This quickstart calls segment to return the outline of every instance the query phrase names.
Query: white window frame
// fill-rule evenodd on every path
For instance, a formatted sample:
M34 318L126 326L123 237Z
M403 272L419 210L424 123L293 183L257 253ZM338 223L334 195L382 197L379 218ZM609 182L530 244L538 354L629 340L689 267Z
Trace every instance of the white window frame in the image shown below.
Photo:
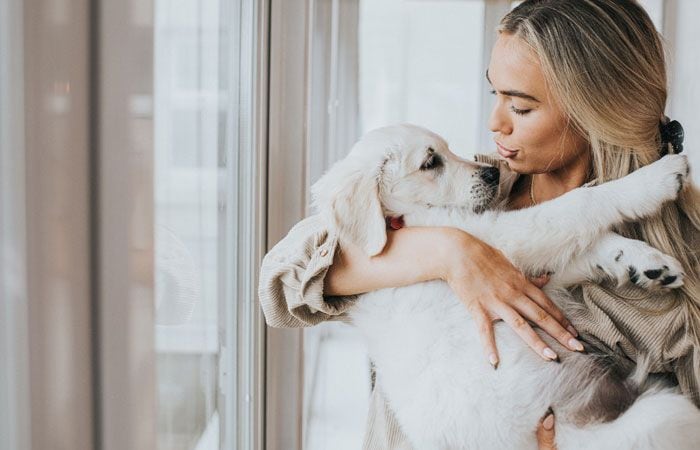
M220 366L222 394L219 399L227 419L221 428L222 448L263 450L265 443L265 321L257 300L258 269L266 249L267 233L268 87L269 0L243 0L227 5L231 8L222 12L234 16L233 23L239 24L237 35L228 37L232 54L228 59L232 65L228 72L233 75L233 83L247 87L238 91L239 97L229 97L229 118L226 155L229 179L237 179L237 198L227 198L227 223L236 223L235 233L224 232L238 239L227 244L225 267L236 267L236 274L226 282L224 301L230 304L220 306L220 311L225 311L226 334L221 343L222 360ZM230 363L243 360L250 364L236 366Z

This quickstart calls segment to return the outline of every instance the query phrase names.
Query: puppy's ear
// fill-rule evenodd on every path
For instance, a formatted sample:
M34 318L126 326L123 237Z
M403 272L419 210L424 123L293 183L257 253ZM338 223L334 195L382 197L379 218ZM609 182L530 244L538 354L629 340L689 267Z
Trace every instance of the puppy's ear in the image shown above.
M360 247L370 256L375 256L383 250L387 239L386 224L379 196L379 187L381 172L379 164L371 170L362 170L362 167L352 167L354 161L340 161L316 183L312 188L314 203L318 211L328 218L339 234L340 241L350 242Z

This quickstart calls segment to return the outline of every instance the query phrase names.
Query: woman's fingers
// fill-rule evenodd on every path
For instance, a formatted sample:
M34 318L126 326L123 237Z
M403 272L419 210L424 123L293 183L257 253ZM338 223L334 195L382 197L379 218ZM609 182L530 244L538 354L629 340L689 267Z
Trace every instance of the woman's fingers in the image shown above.
M507 306L498 311L500 316L532 349L544 359L550 361L559 361L558 356L541 338L518 312L512 308Z
M584 351L583 345L550 314L529 298L522 298L516 306L521 314L558 341L559 343L573 351Z
M578 336L578 333L567 318L564 315L561 311L543 291L536 286L531 286L526 289L527 295L566 329L574 336Z
M536 433L539 450L556 450L554 423L554 414L553 414L551 407L539 422Z
M446 252L445 263L440 272L440 278L446 281L469 310L479 328L479 335L487 358L495 367L499 360L494 339L493 319L501 318L508 323L527 344L547 361L559 359L554 352L531 327L528 320L539 325L567 348L580 349L579 343L572 341L577 332L566 329L570 324L552 301L498 250L466 233L460 232L447 241L450 250ZM546 284L548 276L534 280L540 286Z
M487 313L481 306L477 305L471 309L471 313L476 324L482 346L489 363L497 370L499 359L495 340L493 322Z
M543 287L548 283L550 278L548 274L545 274L538 277L529 279L531 280L529 281L536 286L541 289Z

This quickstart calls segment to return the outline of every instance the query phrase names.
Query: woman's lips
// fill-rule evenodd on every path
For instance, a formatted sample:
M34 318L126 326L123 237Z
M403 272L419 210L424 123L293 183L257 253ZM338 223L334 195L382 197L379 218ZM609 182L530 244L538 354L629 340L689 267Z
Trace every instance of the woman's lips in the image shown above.
M499 154L503 157L507 159L512 158L517 154L517 150L511 150L504 147L496 141L497 146L497 150Z

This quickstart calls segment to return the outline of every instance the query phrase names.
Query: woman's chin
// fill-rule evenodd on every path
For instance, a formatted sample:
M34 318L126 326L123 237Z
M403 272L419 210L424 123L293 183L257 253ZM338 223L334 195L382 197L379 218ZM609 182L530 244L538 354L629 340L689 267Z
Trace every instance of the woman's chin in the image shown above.
M510 170L517 173L531 173L528 171L529 167L522 159L510 158L505 159L505 160Z

